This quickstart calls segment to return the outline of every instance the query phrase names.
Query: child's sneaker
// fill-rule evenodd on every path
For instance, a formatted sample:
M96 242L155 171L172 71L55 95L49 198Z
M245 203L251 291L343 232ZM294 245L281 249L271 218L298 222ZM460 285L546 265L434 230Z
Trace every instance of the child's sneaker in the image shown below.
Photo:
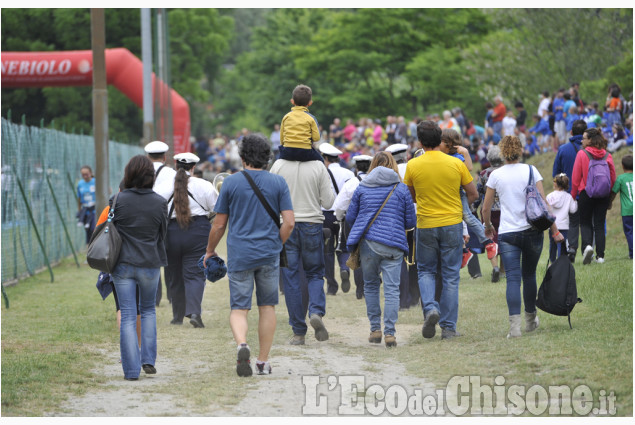
M243 377L251 376L253 373L250 363L250 352L249 347L245 342L237 347L237 364L236 369L238 376Z
M473 256L473 253L469 250L464 248L462 259L461 268L464 268L468 263Z
M488 243L485 247L487 254L488 259L491 260L498 254L498 246L499 245L494 242Z
M595 260L596 263L603 264L605 261L603 257L597 257Z
M269 362L264 362L257 360L256 366L257 374L260 375L264 375L271 374L272 372L272 368Z

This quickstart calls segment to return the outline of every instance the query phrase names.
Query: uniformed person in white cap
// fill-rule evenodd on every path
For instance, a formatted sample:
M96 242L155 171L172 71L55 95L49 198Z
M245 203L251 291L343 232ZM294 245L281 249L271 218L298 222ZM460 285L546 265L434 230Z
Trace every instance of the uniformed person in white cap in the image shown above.
M339 232L339 226L336 222L334 210L324 210L323 212L325 219L322 226L331 230L331 237L326 245L325 258L325 277L327 281L327 295L335 295L339 287L338 283L335 279L335 247L337 243L336 239ZM333 189L336 195L340 192L346 182L355 177L353 172L340 166L339 161L339 157L343 152L328 143L323 143L319 146L319 150L323 157L331 180ZM350 290L350 271L346 263L349 253L345 245L344 245L341 252L337 254L340 271L340 276L342 280L342 291L346 293Z
M418 276L416 264L408 266L404 260L402 263L402 267L400 281L400 310L409 309L411 306L416 305L420 297L418 282ZM391 153L397 164L400 176L403 180L406 171L408 158L407 159L409 145L403 144L394 144L387 147L386 151ZM414 230L407 232L407 237L409 244L414 244Z
M343 186L336 198L332 208L335 213L336 219L340 224L340 226L344 226L344 231L339 233L344 235L343 240L338 240L338 245L335 252L342 250L346 245L346 239L350 230L346 224L344 218L353 196L353 194L359 185L359 182L366 177L373 156L365 155L355 155L352 160L355 162L357 171L356 178L349 179ZM364 284L361 266L353 271L356 288L356 295L357 299L362 299L364 292L363 293Z
M396 144L389 145L386 149L387 152L391 153L397 164L398 165L399 173L403 181L407 164L407 158L409 145L398 143Z
M208 218L213 211L218 195L210 182L190 175L193 168L200 160L196 155L186 152L174 156L176 163L176 174L174 180L155 186L154 190L168 200L169 221L167 236L167 247L168 265L165 269L166 282L171 298L173 314L172 324L181 325L184 317L188 317L192 325L197 328L205 327L201 318L201 306L205 284L205 276L198 266L199 259L205 254L208 237L211 226Z
M176 171L168 166L165 165L166 159L166 154L170 147L165 143L161 141L154 141L147 144L144 149L153 164L155 172L155 180L153 188L155 188L166 182L173 182ZM162 282L160 276L156 299L156 306L159 306L162 296ZM167 298L170 299L169 293Z

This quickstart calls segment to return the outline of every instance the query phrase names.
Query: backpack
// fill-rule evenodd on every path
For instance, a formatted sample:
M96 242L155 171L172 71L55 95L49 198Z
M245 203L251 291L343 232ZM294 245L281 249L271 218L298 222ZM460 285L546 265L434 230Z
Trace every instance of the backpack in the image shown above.
M533 180L533 168L530 164L530 173L528 185L524 189L526 195L525 208L526 217L527 221L530 225L538 230L543 231L549 228L555 220L555 217L549 211L546 203L538 191Z
M537 294L536 307L547 313L559 316L567 316L570 328L572 329L570 317L570 314L576 304L582 302L582 299L578 298L575 274L575 269L571 262L566 254L566 250L563 249L561 255L549 267L549 260L544 278Z
M611 182L610 171L607 160L609 153L607 152L603 158L599 159L594 158L585 148L584 150L585 154L589 157L589 165L585 191L590 198L604 198L610 195L611 189Z

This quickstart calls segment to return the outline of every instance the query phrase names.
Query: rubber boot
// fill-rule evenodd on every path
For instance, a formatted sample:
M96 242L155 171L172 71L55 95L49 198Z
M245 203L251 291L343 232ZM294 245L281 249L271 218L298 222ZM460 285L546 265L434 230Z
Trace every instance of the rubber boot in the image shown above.
M521 337L521 332L520 328L521 322L521 318L520 314L516 314L518 315L511 315L509 316L510 328L509 334L507 336L508 339L511 338Z
M531 332L538 328L539 326L539 319L537 316L537 312L535 311L532 313L525 312L525 332Z

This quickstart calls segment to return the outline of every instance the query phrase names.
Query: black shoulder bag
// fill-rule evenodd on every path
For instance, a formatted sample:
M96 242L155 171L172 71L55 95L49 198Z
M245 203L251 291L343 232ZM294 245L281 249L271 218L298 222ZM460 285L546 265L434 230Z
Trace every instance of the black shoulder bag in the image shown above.
M254 192L263 206L266 210L274 222L278 229L281 227L280 222L279 215L275 213L264 197L262 193L251 177L244 169L241 173L243 174L252 188ZM283 243L282 248L280 255L280 267L288 267L288 263L286 253L285 245Z
M89 266L94 269L107 273L112 273L117 265L121 249L122 239L113 222L116 204L119 192L115 196L106 221L98 226L91 237L87 252L87 261Z

